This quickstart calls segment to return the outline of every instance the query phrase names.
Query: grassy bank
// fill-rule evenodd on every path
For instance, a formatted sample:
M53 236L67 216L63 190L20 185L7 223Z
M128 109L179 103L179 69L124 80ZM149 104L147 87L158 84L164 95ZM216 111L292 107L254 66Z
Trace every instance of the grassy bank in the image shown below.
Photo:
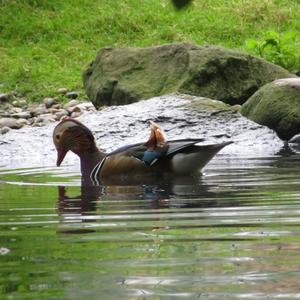
M55 95L59 86L83 92L81 75L83 70L95 56L99 48L107 46L146 46L183 41L192 41L199 44L215 44L256 53L261 53L270 60L283 64L291 70L299 70L300 44L299 35L285 32L300 32L300 2L292 0L219 0L210 1L194 0L189 8L179 12L174 9L169 0L125 0L121 1L107 0L64 0L0 0L0 91L16 90L32 100L41 100L43 96ZM279 60L284 55L289 57L289 62ZM270 38L275 40L266 46ZM274 41L279 43L274 49Z

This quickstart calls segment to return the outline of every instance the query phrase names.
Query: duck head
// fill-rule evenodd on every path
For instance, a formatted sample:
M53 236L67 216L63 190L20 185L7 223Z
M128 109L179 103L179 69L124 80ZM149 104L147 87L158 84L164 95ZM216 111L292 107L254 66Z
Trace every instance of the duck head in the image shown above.
M95 144L94 138L92 132L88 128L78 121L71 118L66 118L58 124L55 128L53 132L53 141L57 151L57 166L60 166L62 162L68 151L71 151L79 156L81 159L88 154L92 153L98 150Z

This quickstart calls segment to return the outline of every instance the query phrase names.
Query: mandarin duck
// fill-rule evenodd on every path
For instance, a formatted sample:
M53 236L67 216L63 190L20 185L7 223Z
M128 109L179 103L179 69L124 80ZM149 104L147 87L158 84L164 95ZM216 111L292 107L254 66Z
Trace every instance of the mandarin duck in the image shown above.
M89 181L95 184L99 184L102 179L117 176L128 177L134 177L149 174L157 174L161 175L166 173L178 175L191 175L196 173L202 169L222 148L233 142L225 142L217 144L203 145L196 145L204 140L200 138L182 139L166 141L165 135L162 129L155 123L150 120L150 126L151 132L148 141L121 147L109 153L105 153L97 148L93 134L87 127L77 120L70 118L66 118L59 123L55 128L53 134L53 139L57 152L57 166L60 166L65 156L69 150L78 155L81 162L81 172L83 181Z

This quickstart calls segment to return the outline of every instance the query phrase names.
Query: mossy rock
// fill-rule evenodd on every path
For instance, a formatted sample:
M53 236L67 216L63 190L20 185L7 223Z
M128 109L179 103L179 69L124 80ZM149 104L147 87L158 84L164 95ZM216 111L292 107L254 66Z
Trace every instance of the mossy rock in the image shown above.
M288 78L286 79L277 80L271 83L267 84L255 93L247 102L242 105L241 113L246 117L261 125L265 125L274 130L275 130L279 137L284 140L288 140L292 137L300 132L300 78Z
M177 94L180 96L185 99L189 100L191 102L186 106L193 109L199 112L212 112L216 113L225 112L239 112L239 111L241 107L240 105L236 105L232 106L221 101L216 100L207 98L194 96L183 94Z
M232 105L244 103L254 92L267 83L279 78L294 77L291 73L280 67L253 56L243 53L215 46L208 46L202 47L187 43L181 43L145 48L105 48L100 50L96 58L83 74L84 85L88 96L97 108L104 105L128 104L139 100L177 92L216 99Z

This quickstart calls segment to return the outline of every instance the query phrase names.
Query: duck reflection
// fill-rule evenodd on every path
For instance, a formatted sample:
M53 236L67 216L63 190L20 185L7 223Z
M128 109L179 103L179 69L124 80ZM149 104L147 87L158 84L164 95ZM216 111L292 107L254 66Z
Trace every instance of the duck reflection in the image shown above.
M118 227L119 222L130 222L134 221L135 216L141 215L158 214L153 210L162 209L174 209L199 208L206 208L238 205L229 191L221 190L214 184L205 183L202 176L196 177L182 177L162 178L159 183L154 181L141 184L137 184L126 181L113 182L97 186L90 186L82 184L80 195L73 197L68 196L68 187L58 187L58 211L61 218L61 224L60 233L66 233L79 234L96 232L101 227L109 226ZM158 222L160 218L158 215L153 218ZM226 203L222 200L225 195ZM152 227L157 230L157 225Z
M71 214L83 214L87 212L92 214L96 209L96 202L101 194L101 189L97 186L84 187L83 185L81 188L81 194L74 196L67 196L67 188L64 186L58 186L58 211L60 215Z
M156 209L177 207L188 208L211 207L220 206L215 186L204 182L201 176L193 177L182 177L162 178L158 184L158 180L142 184L138 184L123 180L119 181L115 180L99 186L93 186L81 185L81 194L77 196L73 197L68 196L68 187L58 186L58 210L60 215L69 215L73 214L84 215L92 215L96 213L100 213L104 210L109 210L113 211L118 210L151 209Z

